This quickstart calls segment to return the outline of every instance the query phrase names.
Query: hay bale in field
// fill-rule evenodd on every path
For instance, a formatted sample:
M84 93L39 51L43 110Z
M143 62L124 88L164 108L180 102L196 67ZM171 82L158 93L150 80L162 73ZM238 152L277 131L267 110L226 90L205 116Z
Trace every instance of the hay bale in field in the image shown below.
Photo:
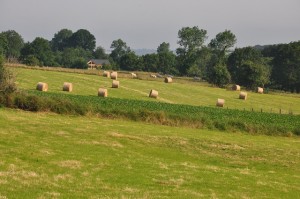
M264 91L263 88L259 87L257 87L257 93L263 94Z
M157 98L158 96L158 91L152 89L150 92L149 97L153 98Z
M137 78L137 75L135 73L131 73L132 78Z
M165 78L164 82L167 83L172 83L172 78L170 77L165 77Z
M217 99L217 101L216 106L219 107L223 107L225 102L225 100L223 99Z
M112 88L119 88L119 81L115 80L113 80L112 84Z
M38 83L36 89L40 91L48 91L48 84L47 83L39 82Z
M110 75L110 72L108 71L104 71L103 74L104 77L108 77L109 79Z
M233 85L232 88L232 90L236 91L240 91L240 86L238 85Z
M152 74L151 73L150 77L154 78L158 77L156 75Z
M72 92L73 88L73 87L72 83L66 82L64 82L63 87L63 91Z
M111 72L110 76L111 78L112 79L117 80L117 72Z
M108 96L108 92L107 89L101 88L99 88L98 91L98 96L101 97L107 97Z
M247 98L247 92L240 92L239 99L241 99L246 100Z

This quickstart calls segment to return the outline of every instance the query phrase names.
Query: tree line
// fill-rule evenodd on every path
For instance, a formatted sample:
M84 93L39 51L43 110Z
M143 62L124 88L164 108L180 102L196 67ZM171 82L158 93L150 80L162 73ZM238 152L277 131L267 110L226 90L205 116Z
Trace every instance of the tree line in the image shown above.
M90 59L109 59L111 65L105 65L104 69L157 72L165 74L187 76L192 76L206 81L220 87L224 87L230 83L234 83L252 89L258 86L265 87L300 93L300 41L287 44L271 45L260 48L250 47L238 48L232 49L236 43L236 37L230 30L226 30L217 34L214 38L207 42L208 35L206 30L195 27L183 27L178 32L178 47L174 53L170 48L170 44L165 42L161 43L157 48L156 53L139 56L121 39L114 40L111 44L111 54L106 54L105 49L100 46L96 47L96 41L95 36L85 29L81 29L74 32L68 29L63 29L54 34L53 38L49 41L41 37L37 37L31 42L25 43L21 35L14 30L10 30L0 33L0 53L5 57L8 62L17 61L28 65L41 66L60 66L68 68L87 68L87 61Z

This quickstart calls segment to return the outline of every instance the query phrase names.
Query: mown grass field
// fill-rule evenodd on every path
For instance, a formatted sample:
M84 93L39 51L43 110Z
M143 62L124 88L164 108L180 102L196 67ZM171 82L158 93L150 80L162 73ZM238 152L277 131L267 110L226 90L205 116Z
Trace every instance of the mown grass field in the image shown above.
M299 137L279 137L233 133L184 128L171 127L119 120L111 120L94 117L59 115L51 113L36 113L0 108L0 198L165 198L169 197L176 198L300 198L300 142Z
M49 92L54 93L63 93L62 88L63 82L73 82L74 91L69 95L77 95L96 96L99 87L103 87L108 88L109 97L116 98L131 99L151 101L157 101L178 104L185 104L197 106L202 106L215 107L216 101L219 97L225 99L225 108L251 111L249 110L268 112L279 113L280 109L283 114L291 113L296 114L300 114L300 95L282 94L278 94L274 93L270 94L259 94L252 92L248 92L248 99L245 101L238 99L239 92L232 91L224 89L207 86L202 86L202 84L195 82L184 82L180 81L176 82L176 78L172 84L163 83L163 79L161 78L155 81L149 81L126 78L119 78L120 84L120 89L115 89L111 88L112 80L101 76L51 71L36 70L20 68L14 68L14 70L17 75L17 83L19 88L27 90L34 90L38 81L45 82L49 84ZM157 100L149 98L148 96L151 89L156 89L159 93L159 97Z

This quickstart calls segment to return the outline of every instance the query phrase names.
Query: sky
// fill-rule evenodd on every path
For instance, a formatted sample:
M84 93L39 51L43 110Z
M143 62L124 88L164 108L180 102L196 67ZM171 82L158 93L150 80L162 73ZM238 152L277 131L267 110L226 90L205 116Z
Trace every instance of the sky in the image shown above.
M51 41L55 33L64 28L70 29L74 32L80 29L87 29L96 37L97 45L109 50L112 41L120 38L127 43L127 45L133 49L139 49L143 48L152 49L156 49L163 42L170 43L171 49L175 49L179 47L177 43L178 39L178 31L183 27L190 27L197 26L201 29L207 30L208 36L207 43L219 33L227 29L232 31L236 36L237 40L236 47L240 47L282 43L287 43L300 40L300 0L0 0L0 32L10 30L14 30L21 34L25 41L32 41L37 37L42 37Z

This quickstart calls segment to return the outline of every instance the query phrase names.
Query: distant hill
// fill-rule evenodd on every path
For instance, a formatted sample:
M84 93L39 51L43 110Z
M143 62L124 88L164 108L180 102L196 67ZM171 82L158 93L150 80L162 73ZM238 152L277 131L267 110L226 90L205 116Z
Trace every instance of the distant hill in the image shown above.
M136 54L140 56L148 54L156 53L157 51L154 49L148 49L142 48L144 49L132 49Z
M272 45L256 45L252 47L254 48L261 51L262 50L263 50L268 47Z

